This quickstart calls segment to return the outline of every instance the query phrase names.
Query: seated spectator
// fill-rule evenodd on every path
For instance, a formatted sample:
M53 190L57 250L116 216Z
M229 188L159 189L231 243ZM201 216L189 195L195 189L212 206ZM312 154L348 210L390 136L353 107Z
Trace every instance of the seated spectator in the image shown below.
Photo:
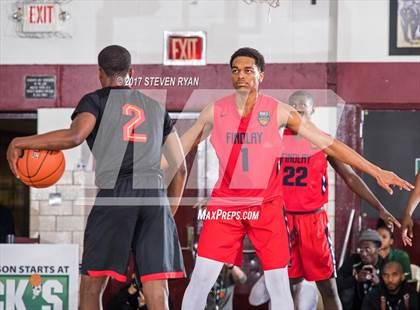
M247 281L247 277L245 273L238 267L231 264L225 264L216 282L208 296L206 310L233 310L233 302L234 288L237 283L243 284Z
M353 254L345 260L342 266L338 271L337 284L340 298L343 306L343 310L357 310L361 309L364 296L376 286L380 284L380 277L382 273L384 262L383 258L379 254L379 249L381 246L381 238L375 230L368 229L362 233L359 239L358 244L357 254Z
M15 230L13 217L11 211L7 208L1 205L0 206L0 243L6 243L7 241L7 235L15 235Z
M365 297L363 301L362 310L380 310L384 309L401 310L414 310L418 309L418 297L415 290L407 285L402 265L398 262L394 261L389 261L385 263L382 276L384 282L372 289Z
M384 259L386 261L396 261L400 263L403 269L405 276L407 280L411 279L411 275L410 260L408 255L405 251L393 248L394 239L393 234L391 230L381 218L377 225L377 231L382 239L382 244L379 253Z

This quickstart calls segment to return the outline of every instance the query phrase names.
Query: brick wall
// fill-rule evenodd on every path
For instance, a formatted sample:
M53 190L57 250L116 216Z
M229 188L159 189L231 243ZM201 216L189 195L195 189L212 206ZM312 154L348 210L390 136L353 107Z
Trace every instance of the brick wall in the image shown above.
M87 217L91 209L95 195L97 190L94 184L94 172L80 171L65 171L63 177L55 185L45 189L39 189L31 188L30 199L30 236L33 237L40 235L41 243L69 243L78 244L80 248L80 255L82 254L83 238L83 233L85 228ZM59 205L49 205L49 198L51 193L61 193L62 203Z

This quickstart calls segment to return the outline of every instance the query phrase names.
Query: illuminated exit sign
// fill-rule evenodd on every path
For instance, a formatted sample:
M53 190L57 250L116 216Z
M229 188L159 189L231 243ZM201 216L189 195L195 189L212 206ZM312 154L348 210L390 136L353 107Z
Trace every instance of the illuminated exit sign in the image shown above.
M164 65L206 65L206 40L205 33L201 31L197 32L174 32L164 31Z
M22 10L23 32L54 32L59 31L60 22L59 17L60 10L60 6L56 4L45 2L47 3L41 3L23 4Z

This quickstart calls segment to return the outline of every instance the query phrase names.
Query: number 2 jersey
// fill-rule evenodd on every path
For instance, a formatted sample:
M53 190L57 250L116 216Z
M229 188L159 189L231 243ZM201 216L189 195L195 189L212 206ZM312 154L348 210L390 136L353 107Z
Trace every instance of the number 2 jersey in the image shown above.
M282 143L277 121L277 114L278 102L271 97L259 94L255 105L250 113L242 118L237 111L234 94L214 102L213 126L210 141L214 148L219 161L219 177L213 190L209 204L228 208L238 208L261 204L282 197L281 186L281 178L277 167L279 155L282 149Z
M280 160L280 166L282 177L283 192L286 211L293 212L310 212L320 208L328 201L328 190L327 161L326 154L306 139L300 136L295 134L289 129L285 129L283 136L283 144L284 146Z
M113 188L118 179L132 176L134 188L160 188L162 184L162 173L160 166L161 150L165 137L174 130L172 122L166 110L162 108L158 102L136 90L125 87L106 87L86 95L81 99L71 117L72 121L79 113L88 112L94 115L97 121L94 128L86 140L96 160L96 185L100 188Z

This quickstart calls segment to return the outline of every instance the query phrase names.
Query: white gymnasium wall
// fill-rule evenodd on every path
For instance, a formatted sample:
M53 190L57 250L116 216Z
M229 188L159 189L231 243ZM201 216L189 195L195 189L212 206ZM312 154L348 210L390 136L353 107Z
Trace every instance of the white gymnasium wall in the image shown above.
M338 3L337 61L342 62L416 62L420 61L420 56L388 56L389 34L389 0L339 0Z
M132 52L133 63L162 64L163 30L205 30L208 36L208 63L226 63L233 51L242 46L251 46L261 50L270 63L304 62L327 62L329 55L329 44L330 0L318 0L318 5L311 5L309 0L282 0L280 8L270 9L265 5L248 5L240 0L165 0L136 1L130 0L74 0L63 6L70 12L71 18L64 30L72 35L72 39L31 39L19 38L15 32L15 23L10 17L14 11L14 0L0 0L0 64L95 64L98 51L105 46L111 44L120 44L125 46Z
M312 117L312 121L322 130L327 133L335 137L341 114L339 109L335 107L317 107ZM335 185L336 177L335 170L328 164L328 193L329 191L328 203L325 207L328 215L329 220L329 224L330 234L334 245L335 231Z
M64 30L72 35L72 39L29 39L19 38L15 32L16 24L10 17L15 10L13 0L1 0L0 5L0 64L91 64L96 62L96 56L99 50L108 44L123 44L133 53L133 63L162 64L163 30L205 30L208 35L208 63L226 63L232 52L240 46L252 46L261 50L266 57L267 62L276 63L324 62L333 61L347 62L372 61L419 61L420 57L406 56L388 56L389 8L389 0L317 0L317 5L311 5L309 0L281 0L281 6L275 9L270 9L265 5L248 5L239 0L138 0L74 0L63 6L70 12L71 18Z
M74 109L70 108L45 108L43 109L38 109L38 118L37 122L38 130L38 134L60 129L69 128L71 123L71 119L70 117ZM86 141L83 144L75 148L68 150L64 150L64 152L66 163L66 170L78 170L78 163L80 168L80 163L84 163L87 167L85 167L91 169L91 163L89 164L90 157L90 153Z

